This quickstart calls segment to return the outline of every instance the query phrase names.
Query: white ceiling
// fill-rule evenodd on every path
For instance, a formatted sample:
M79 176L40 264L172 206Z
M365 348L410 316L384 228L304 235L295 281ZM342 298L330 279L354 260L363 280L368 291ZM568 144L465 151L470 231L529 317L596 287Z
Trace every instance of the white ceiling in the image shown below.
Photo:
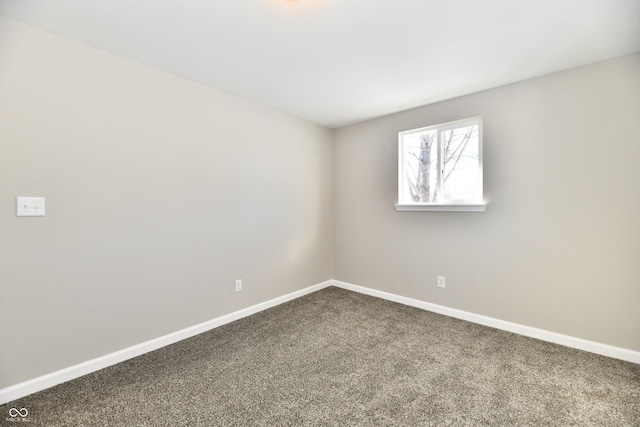
M640 51L640 0L300 0L295 2L277 0L0 0L0 14L101 49L132 59L329 127L336 127L569 68Z

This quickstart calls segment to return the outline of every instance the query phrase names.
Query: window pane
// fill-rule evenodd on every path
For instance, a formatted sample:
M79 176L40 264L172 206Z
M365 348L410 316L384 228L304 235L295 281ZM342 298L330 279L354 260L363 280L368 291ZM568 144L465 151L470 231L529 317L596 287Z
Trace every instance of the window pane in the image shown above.
M404 146L404 181L405 195L403 202L408 203L422 203L433 202L437 200L437 151L436 130L431 131L405 135L403 140Z
M478 125L474 125L441 132L443 155L443 198L449 200L477 200L481 198L479 160L479 148Z

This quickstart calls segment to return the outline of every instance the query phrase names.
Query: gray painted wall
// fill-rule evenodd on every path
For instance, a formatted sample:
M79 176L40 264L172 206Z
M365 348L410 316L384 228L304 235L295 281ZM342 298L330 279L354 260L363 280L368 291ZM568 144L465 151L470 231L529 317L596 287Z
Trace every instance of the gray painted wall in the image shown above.
M0 289L0 323L3 332L0 347L0 388L101 356L324 281L331 278L331 130L298 119L171 75L0 17ZM45 218L16 218L15 196L46 196ZM234 279L244 279L244 292L233 293Z
M634 55L470 95L338 129L334 134L334 275L335 279L533 327L629 349L640 351L640 103L640 55ZM397 132L478 115L484 116L485 196L489 204L486 213L424 212L395 212L393 205L397 199ZM436 288L436 275L447 276L447 289Z

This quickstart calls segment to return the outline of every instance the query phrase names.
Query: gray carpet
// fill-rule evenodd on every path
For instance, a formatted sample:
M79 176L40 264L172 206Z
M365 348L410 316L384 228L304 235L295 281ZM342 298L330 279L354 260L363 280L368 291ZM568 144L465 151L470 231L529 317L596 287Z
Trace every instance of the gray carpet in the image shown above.
M1 406L0 425L28 425L7 421L9 409L26 407L31 426L426 426L640 426L640 365L629 363L555 345L332 287L89 375Z

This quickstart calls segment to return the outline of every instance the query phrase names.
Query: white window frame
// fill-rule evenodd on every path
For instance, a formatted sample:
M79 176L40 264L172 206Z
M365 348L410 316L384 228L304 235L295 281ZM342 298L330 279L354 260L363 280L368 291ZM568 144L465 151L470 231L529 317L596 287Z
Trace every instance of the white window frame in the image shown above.
M471 212L483 212L487 209L483 194L483 124L482 116L449 122L426 127L399 132L398 137L398 203L394 204L397 211L448 211ZM422 133L435 130L437 135L438 153L438 165L437 169L439 186L441 181L442 169L441 163L442 155L441 141L440 137L442 132L453 129L470 126L473 125L478 125L478 163L479 175L478 179L479 191L480 196L479 200L447 200L442 202L430 203L400 203L407 198L405 196L408 190L404 184L405 166L405 156L406 152L404 144L404 137L418 133Z

